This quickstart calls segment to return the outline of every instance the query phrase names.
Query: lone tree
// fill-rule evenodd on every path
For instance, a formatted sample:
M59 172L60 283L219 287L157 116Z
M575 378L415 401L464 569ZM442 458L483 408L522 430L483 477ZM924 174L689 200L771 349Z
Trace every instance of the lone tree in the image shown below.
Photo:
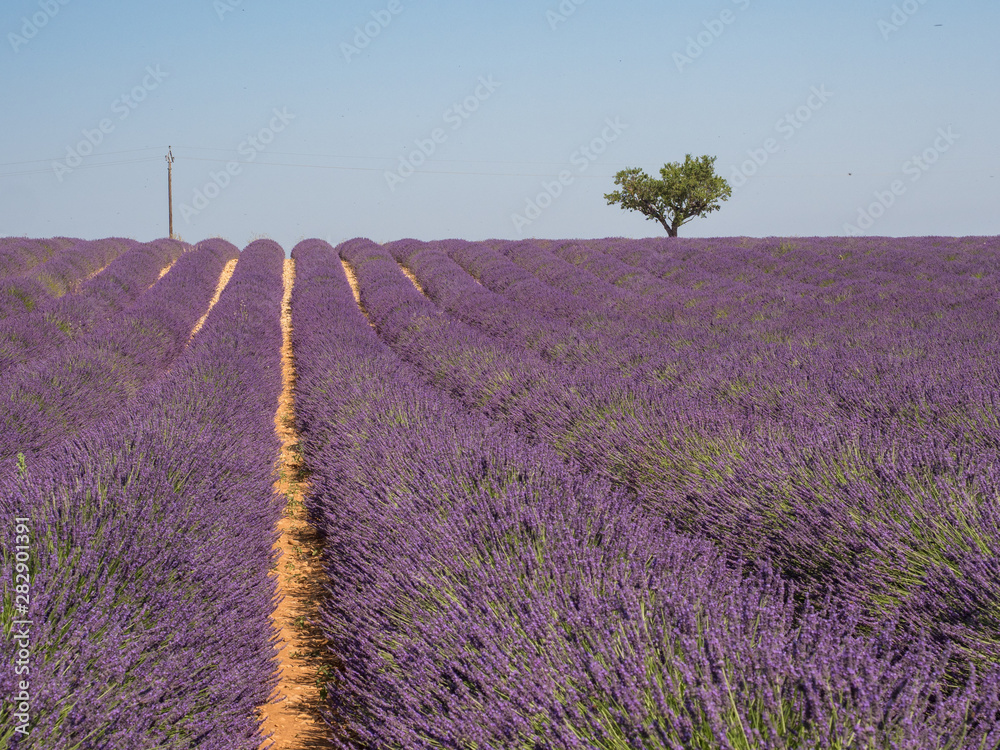
M727 181L714 173L715 157L703 156L695 160L688 153L683 164L676 162L665 164L660 171L662 179L654 179L638 168L628 168L617 173L614 183L622 188L604 196L609 205L620 204L622 209L639 211L649 219L659 221L670 237L676 237L680 227L695 217L702 217L720 208L719 202L727 200L732 191Z

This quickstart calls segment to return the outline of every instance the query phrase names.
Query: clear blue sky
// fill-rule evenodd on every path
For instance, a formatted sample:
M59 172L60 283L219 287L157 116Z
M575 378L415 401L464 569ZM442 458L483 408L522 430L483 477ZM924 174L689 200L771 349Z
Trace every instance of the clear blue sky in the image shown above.
M850 224L869 235L1000 234L1000 99L1000 5L993 0L869 0L564 1L373 0L365 2L214 0L4 0L0 17L0 236L126 236L147 240L167 234L165 148L173 146L175 231L190 242L221 235L241 246L256 236L270 236L289 248L302 237L391 239L652 236L663 233L657 224L604 203L616 171L632 165L651 172L690 153L716 155L718 172L735 184L734 169L747 178L720 211L683 227L682 236L842 235Z

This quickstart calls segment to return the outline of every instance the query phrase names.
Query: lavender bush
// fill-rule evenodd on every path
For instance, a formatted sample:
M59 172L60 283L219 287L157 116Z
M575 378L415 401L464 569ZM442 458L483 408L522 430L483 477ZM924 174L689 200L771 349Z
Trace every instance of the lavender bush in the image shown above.
M328 593L318 622L341 666L326 685L330 741L343 748L562 748L999 750L1000 742L1000 462L997 241L989 238L608 239L585 241L343 243L304 242L295 247L296 281L292 301L297 413L311 519L323 534ZM259 712L275 685L273 548L282 501L273 493L274 413L280 389L281 248L268 240L249 245L201 333L188 339L235 247L217 239L190 248L167 240L133 248L77 289L74 281L97 269L60 268L55 257L75 242L0 240L0 278L51 275L33 310L0 323L0 517L3 532L0 668L0 748L259 748ZM13 550L14 517L29 517L32 537L32 728L27 738L14 734ZM360 310L346 281L344 261L359 281ZM174 270L154 284L159 269L175 258Z
M0 279L19 276L23 275L39 264L43 263L55 254L76 244L79 240L60 237L48 239L36 239L9 237L0 239Z
M164 371L182 351L198 318L207 308L225 263L239 254L235 247L221 240L198 244L198 249L182 257L171 271L121 314L60 350L55 355L26 368L10 370L0 381L0 401L8 405L0 417L0 473L11 470L13 456L42 448L91 424L135 395L142 386Z
M54 254L47 261L36 266L26 275L0 281L0 320L32 311L44 301L58 298L74 289L90 275L98 272L123 253L138 246L135 241L118 238L111 238L92 242L81 242Z
M158 240L134 248L122 255L95 277L81 284L77 293L41 301L32 313L18 315L8 320L0 321L0 377L12 367L38 361L60 349L101 323L105 323L133 302L159 278L161 272L191 247L175 240Z
M708 316L685 302L671 323L643 320L645 296L620 302L636 309L637 335L625 340L615 335L622 319L610 294L587 302L591 310L608 309L604 317L570 318L601 354L589 363L551 354L586 352L568 335L553 340L558 321L524 311L523 305L574 316L563 291L537 288L504 311L502 301L483 304L485 290L447 264L444 250L484 272L482 283L510 291L526 286L503 281L504 264L485 261L491 249L458 242L436 248L403 242L386 247L409 265L430 296L456 316L501 340L477 337L441 317L375 250L344 247L345 257L359 261L359 275L374 291L368 309L389 343L470 405L484 405L606 477L642 493L652 509L688 529L711 537L732 554L767 560L816 594L832 589L857 601L875 621L903 610L903 628L932 631L940 641L963 644L967 658L997 662L1000 621L991 602L999 592L997 509L985 499L996 495L996 424L992 405L998 380L981 320L997 313L980 285L932 288L900 271L879 285L893 290L888 324L873 316L889 293L863 297L869 312L823 313L815 308L844 303L843 288L826 303L814 299L831 288L829 271L806 270L844 264L816 250L789 261L782 274L798 293L781 316L756 287L715 281L724 291L714 302L699 271L694 285ZM952 268L961 255L928 253L916 263L941 270L941 280L987 280L995 271L995 257L982 250L982 241L965 241L971 260ZM470 367L448 368L444 363L473 357L516 375L506 380L499 407L491 377ZM871 252L882 275L916 262L883 247ZM563 283L576 284L568 264L539 246L534 266L558 266ZM767 244L756 263L774 271L789 251ZM796 345L774 340L793 323L808 327L809 341ZM514 349L519 343L540 353L547 363L525 358L522 373ZM669 299L670 286L642 278L644 293ZM501 249L529 265L525 243ZM864 291L863 277L851 266L856 295ZM610 362L626 370L610 379L604 370ZM865 320L885 329L884 338L875 338ZM571 244L562 251L579 259L585 253ZM810 297L797 277L814 279ZM930 329L910 337L914 325ZM863 323L845 330L845 319ZM899 372L903 350L908 372ZM968 298L971 310L953 301Z
M311 483L310 510L327 537L327 572L335 583L322 623L345 667L331 688L331 721L341 745L353 747L605 747L992 747L996 745L997 675L970 678L958 690L944 682L950 653L919 637L906 646L895 641L892 622L872 636L859 635L856 612L797 606L790 586L769 572L732 566L708 541L676 533L640 502L538 444L444 396L430 381L452 390L454 368L475 366L480 377L507 363L505 348L449 320L410 287L396 284L391 258L373 244L356 240L339 248L356 272L374 331L359 313L330 246L312 240L297 246L293 315L300 431ZM400 329L456 338L453 349L440 352L425 377L396 358L393 348L420 365ZM493 390L486 412L501 416L506 397ZM506 396L530 383L521 375ZM540 364L521 351L528 368ZM466 345L479 359L459 354Z
M255 749L261 745L257 707L266 702L275 683L272 612L275 584L269 573L280 505L272 490L273 466L278 446L273 423L280 387L280 314L283 250L272 242L257 242L245 249L232 279L205 324L168 373L141 389L117 414L42 452L28 457L22 470L3 484L0 505L5 522L15 515L31 517L34 557L31 604L33 724L27 737L13 736L10 697L14 695L11 640L4 638L0 744L16 748L180 748ZM2 623L8 635L14 612L5 599ZM2 575L12 578L11 559L5 554ZM211 254L202 252L200 261L207 265Z

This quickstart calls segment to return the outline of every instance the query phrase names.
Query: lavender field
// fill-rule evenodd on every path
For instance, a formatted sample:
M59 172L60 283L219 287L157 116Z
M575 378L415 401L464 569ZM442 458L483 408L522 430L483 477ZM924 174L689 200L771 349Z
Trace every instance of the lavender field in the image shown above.
M577 748L998 750L1000 735L1000 244L996 237L392 241L302 241L290 253L264 239L241 250L219 238L201 242L0 238L0 510L3 532L0 748L452 748L465 750ZM284 697L289 652L274 614L282 601L278 527L291 502L274 484L284 475L276 424L285 366L294 366L295 469L323 568L311 623L333 668L315 673L323 739L309 746L266 713Z

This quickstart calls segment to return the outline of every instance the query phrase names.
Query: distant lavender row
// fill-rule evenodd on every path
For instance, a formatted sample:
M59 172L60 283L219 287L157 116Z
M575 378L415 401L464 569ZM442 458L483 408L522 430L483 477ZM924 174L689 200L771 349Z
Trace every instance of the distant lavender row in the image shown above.
M550 262L574 264L582 275L633 293L645 306L652 297L677 304L679 315L709 333L768 333L781 339L783 334L802 334L787 325L801 315L810 317L809 334L820 333L813 343L885 344L883 332L895 331L906 339L908 330L922 329L928 302L950 308L994 303L996 283L1000 280L1000 242L993 238L870 238L838 241L830 238L783 239L724 244L717 240L700 249L679 245L657 252L664 245L621 239L583 242L550 242L528 250ZM859 329L855 308L860 304L874 307L874 298L881 300L876 328L866 332ZM709 314L715 324L704 325Z
M960 284L997 274L997 253L1000 243L997 237L845 238L762 238L679 239L671 241L612 238L565 243L553 242L548 245L554 250L561 244L595 249L637 270L641 269L678 287L690 286L704 278L727 279L755 284L759 291L806 292L818 293L831 302L837 293L828 291L832 281L844 280L878 285L886 293L893 294L893 281L901 274L915 281L932 281L926 277L931 270L938 279L944 277ZM604 278L593 265L587 268Z
M274 459L278 449L273 423L280 387L280 315L283 251L272 242L258 242L245 249L231 280L201 331L168 374L142 389L116 416L84 430L43 457L27 457L25 469L0 487L4 541L8 543L12 516L30 517L33 563L31 608L27 618L33 622L31 688L33 721L27 738L13 738L12 699L17 693L14 673L5 666L0 679L0 745L21 750L63 747L254 750L262 743L257 713L276 685L274 631L270 618L276 586L269 574L281 504L272 489ZM231 257L237 250L216 240L214 251L195 251L207 267L212 256ZM3 664L12 664L14 644L6 636L0 643ZM12 580L12 559L3 557L3 580ZM3 631L9 632L13 612L3 608Z
M695 241L673 245L669 256L654 250L665 245L656 241L612 240L597 242L435 243L487 287L534 311L563 318L577 327L595 328L617 338L622 335L622 320L605 312L594 318L594 312L612 307L633 318L634 336L646 342L647 349L720 348L758 339L766 344L801 344L808 348L822 342L859 348L886 343L890 331L897 337L896 350L903 356L911 348L908 332L926 327L928 300L949 309L993 303L998 275L998 243L981 237L947 241L937 238L901 241L879 238L865 241L795 240L736 243L732 240ZM875 327L859 328L855 308L858 303L880 309ZM567 298L576 304L569 314L564 307ZM968 332L982 336L983 328L972 326ZM581 307L590 318L578 316Z
M109 265L99 274L81 285L78 293L44 301L31 313L20 315L0 322L0 377L12 367L38 361L77 339L96 325L107 322L156 282L161 272L191 247L175 240L158 240L129 250Z
M0 320L31 312L45 302L62 296L73 290L90 275L102 269L123 253L140 245L136 241L116 238L81 243L56 253L47 261L35 267L25 275L0 281Z
M460 241L426 243L404 240L385 245L384 249L413 274L429 298L451 315L490 335L504 339L517 348L527 346L549 363L572 371L587 370L589 377L618 378L637 367L645 351L648 368L668 361L663 352L649 351L649 344L640 337L663 325L647 319L638 326L637 317L612 310L607 296L594 300L583 300L571 294L556 290L488 247ZM451 257L454 253L486 280L478 284Z
M236 258L237 250L226 242L210 240L199 244L196 250L183 256L168 274L125 311L34 366L10 371L0 382L0 400L7 406L0 416L0 473L9 469L10 461L17 453L38 450L91 425L135 395L147 383L164 371L182 351L198 318L205 312L226 261Z
M43 263L55 254L76 244L79 240L61 237L46 239L32 239L20 237L0 238L0 279L23 275L39 264Z
M534 315L536 320L559 321L576 329L576 336L586 338L588 350L599 349L600 357L581 356L571 340L542 355L570 365L584 364L612 369L619 377L657 382L676 368L673 348L668 341L686 341L696 333L677 314L695 295L675 294L672 299L659 301L629 293L590 275L553 256L532 259L528 243L507 243L521 250L515 254L524 265L520 265L495 249L502 243L475 243L449 241L428 244L427 248L446 254L490 291L500 295L521 310L521 317Z

